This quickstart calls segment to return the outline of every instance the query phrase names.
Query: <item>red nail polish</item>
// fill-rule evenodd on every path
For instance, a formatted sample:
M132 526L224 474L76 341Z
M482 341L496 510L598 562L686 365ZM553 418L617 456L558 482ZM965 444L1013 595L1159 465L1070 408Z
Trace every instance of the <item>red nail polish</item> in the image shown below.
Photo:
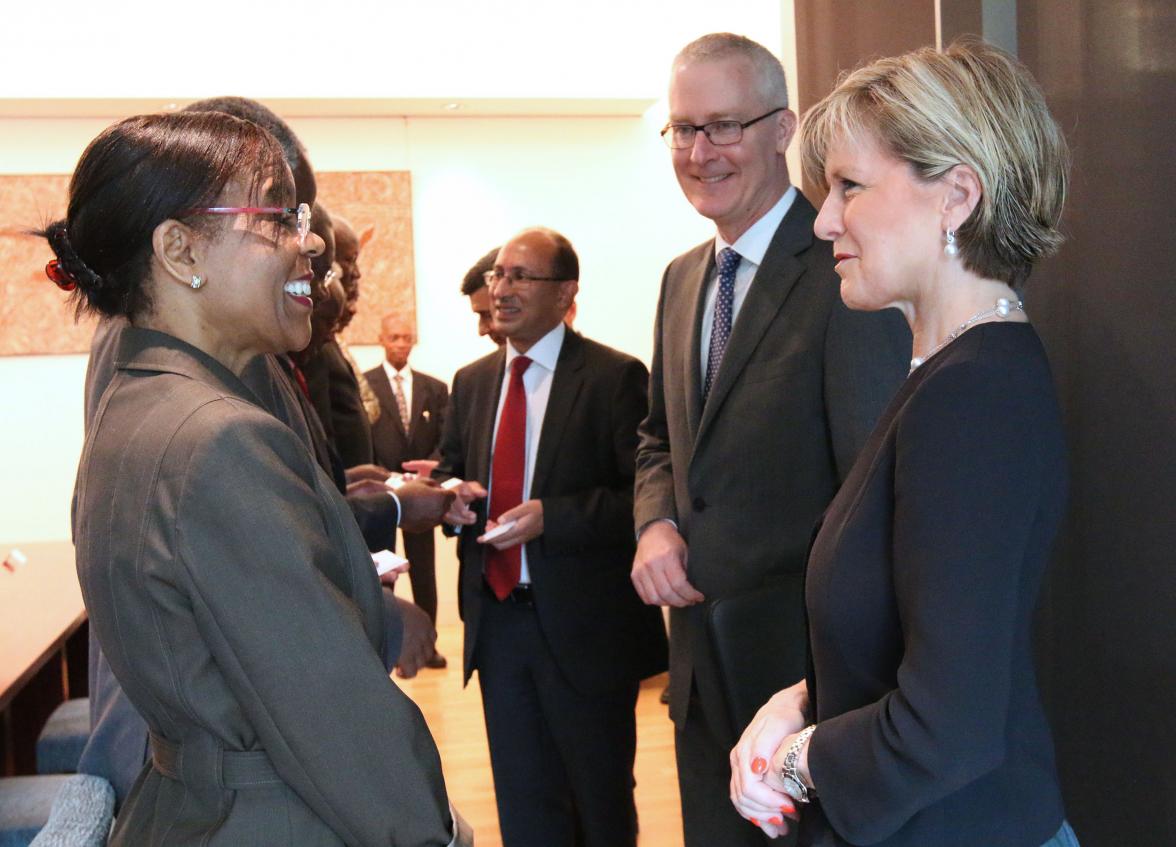
M795 814L795 807L785 804L780 807L780 811L786 814Z
M781 826L783 822L780 817L771 817L768 822L776 826Z
M758 827L760 824L758 820L754 818L749 818L750 822L754 825Z
M767 764L765 759L761 757L757 757L753 760L751 768L753 773L758 774L763 774L767 769Z

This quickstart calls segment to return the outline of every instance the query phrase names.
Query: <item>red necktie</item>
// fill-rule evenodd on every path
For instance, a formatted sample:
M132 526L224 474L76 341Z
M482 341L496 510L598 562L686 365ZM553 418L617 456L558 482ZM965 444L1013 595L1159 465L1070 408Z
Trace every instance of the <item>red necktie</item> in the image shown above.
M518 356L512 361L509 386L499 421L493 456L489 518L496 521L501 514L521 504L524 486L525 464L526 416L527 411L523 375L532 361L526 356ZM521 544L500 551L490 546L488 550L485 565L485 579L498 599L503 601L519 582L521 567Z

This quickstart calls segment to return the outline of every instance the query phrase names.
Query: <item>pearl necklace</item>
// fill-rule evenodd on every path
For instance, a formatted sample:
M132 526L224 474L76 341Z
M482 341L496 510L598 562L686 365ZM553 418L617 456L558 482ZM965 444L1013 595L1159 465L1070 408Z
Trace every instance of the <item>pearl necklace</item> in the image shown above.
M994 307L978 312L963 322L924 356L912 358L909 373L912 373L927 360L957 338L973 325L984 319L994 317L1002 321L1006 320L1012 312L1024 311L1022 300L1011 301L1003 297L996 300Z

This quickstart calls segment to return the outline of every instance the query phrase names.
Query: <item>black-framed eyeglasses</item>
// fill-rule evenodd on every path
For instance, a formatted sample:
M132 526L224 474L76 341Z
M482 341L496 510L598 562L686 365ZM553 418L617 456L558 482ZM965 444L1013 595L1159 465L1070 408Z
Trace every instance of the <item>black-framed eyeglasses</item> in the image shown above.
M702 125L680 124L669 124L661 130L660 135L671 150L690 149L695 143L697 132L702 131L711 144L717 146L726 146L735 144L741 141L745 129L769 117L787 109L787 106L776 108L764 114L745 122L730 119L714 121Z
M532 275L519 268L504 269L496 268L483 273L484 282L489 286L506 279L516 288L528 288L533 282L548 281L554 281L559 282L564 280L558 277L545 277Z
M208 207L192 209L185 214L234 215L238 214L261 215L270 215L277 216L279 223L294 230L297 234L300 245L304 244L306 238L310 231L311 223L311 210L310 205L304 202L295 207Z

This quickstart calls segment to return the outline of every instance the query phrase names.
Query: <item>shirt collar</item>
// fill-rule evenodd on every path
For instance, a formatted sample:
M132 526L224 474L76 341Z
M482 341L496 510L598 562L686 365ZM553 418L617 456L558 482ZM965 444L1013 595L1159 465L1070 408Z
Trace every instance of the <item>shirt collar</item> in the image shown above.
M795 186L790 186L771 209L759 219L732 244L727 243L722 237L716 233L714 248L716 260L721 250L731 246L743 260L758 266L762 263L777 229L793 203L797 192Z
M566 331L565 325L561 320L559 324L528 349L525 355L533 362L553 372L556 366ZM506 346L506 366L508 371L514 359L520 355L524 355L517 352L509 339Z
M397 374L403 377L405 382L410 382L412 377L412 372L410 364L406 364L402 370L397 371L393 365L385 358L382 362L385 371L391 381Z

